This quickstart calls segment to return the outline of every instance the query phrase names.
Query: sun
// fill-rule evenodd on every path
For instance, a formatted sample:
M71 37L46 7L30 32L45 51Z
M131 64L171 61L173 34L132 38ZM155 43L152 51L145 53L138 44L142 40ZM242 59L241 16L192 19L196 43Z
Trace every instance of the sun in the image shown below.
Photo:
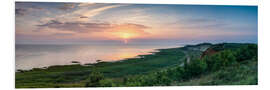
M124 39L124 43L127 44L128 43L128 39L130 39L132 35L133 34L127 33L122 33L121 39L122 37Z
M132 39L135 39L141 36L141 32L140 34L137 30L131 29L115 29L117 30L113 30L111 33L111 36L109 37L116 39L116 40L120 40L125 44L129 43Z
M123 39L129 39L131 36L131 34L129 33L123 33L122 36Z

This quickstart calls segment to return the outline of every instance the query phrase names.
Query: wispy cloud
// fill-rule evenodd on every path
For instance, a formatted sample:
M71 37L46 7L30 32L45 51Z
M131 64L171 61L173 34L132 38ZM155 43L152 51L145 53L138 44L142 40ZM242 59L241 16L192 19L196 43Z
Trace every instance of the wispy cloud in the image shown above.
M86 16L80 16L80 18L89 18Z
M149 27L144 25L138 24L129 23L119 24L103 23L96 23L76 22L61 22L56 20L52 20L48 22L43 24L37 25L35 26L39 27L38 30L42 30L44 28L50 28L59 30L64 31L70 31L79 33L94 32L105 32L103 31L113 32L117 30L123 30L132 29L136 31L136 30L140 31L146 29L150 28Z
M44 8L34 5L31 3L20 3L16 2L15 15L22 16L29 14L30 14L35 11L43 11L44 9Z
M15 9L15 12L16 16L21 16L25 15L27 10L22 8L19 8Z
M170 23L168 23L168 25L181 29L199 30L212 30L225 29L223 28L231 26L230 24L224 21L219 20L217 19L205 18L201 18L191 17L193 18L178 19L180 20Z
M110 6L106 6L98 8L97 8L90 10L88 8L84 8L73 12L73 15L79 15L84 16L89 18L93 18L92 17L97 15L103 12L104 11L114 8L120 7L123 6L127 6L125 5L108 5Z
M82 7L94 5L97 3L81 3L77 6Z
M102 5L98 5L90 3L86 4L66 4L61 7L58 8L61 8L63 10L71 10L72 8L72 11L67 12L60 14L59 14L51 19L54 20L67 21L72 22L77 21L82 22L86 22L91 20L92 18L93 17L98 15L105 11L110 9L119 7L123 6L127 6L125 5L113 5L115 4L111 5L112 4L105 5L107 4Z
M68 3L64 4L60 7L57 9L63 10L67 10L75 8L76 5L72 3L70 3L66 4Z

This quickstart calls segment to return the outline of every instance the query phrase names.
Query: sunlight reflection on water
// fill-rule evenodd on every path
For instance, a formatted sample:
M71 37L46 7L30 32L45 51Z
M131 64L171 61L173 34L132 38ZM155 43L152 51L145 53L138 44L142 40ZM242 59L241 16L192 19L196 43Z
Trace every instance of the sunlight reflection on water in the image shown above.
M177 46L161 45L125 45L121 46L117 45L16 45L16 69L25 69L38 68L45 67L53 65L62 65L73 64L70 62L74 61L78 61L82 64L91 63L95 63L97 59L98 60L107 61L114 61L121 60L127 58L132 58L138 56L136 55L151 54L148 52L154 52L156 48L157 49L162 48L176 47Z

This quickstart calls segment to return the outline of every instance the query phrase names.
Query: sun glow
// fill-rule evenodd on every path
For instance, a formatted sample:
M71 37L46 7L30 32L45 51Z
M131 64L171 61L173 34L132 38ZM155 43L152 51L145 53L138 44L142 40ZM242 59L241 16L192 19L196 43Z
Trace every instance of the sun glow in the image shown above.
M132 39L143 38L149 33L147 33L145 32L140 29L138 29L130 27L129 28L127 27L123 28L125 27L120 27L116 28L112 28L112 29L108 34L110 35L106 35L107 37L115 40L120 40L124 43L126 44L130 42Z
M133 34L127 33L122 33L121 39L122 37L124 39L124 43L127 44L128 43L128 39L130 39L132 35Z
M128 39L132 36L131 35L130 33L123 33L123 35L121 37L124 39Z

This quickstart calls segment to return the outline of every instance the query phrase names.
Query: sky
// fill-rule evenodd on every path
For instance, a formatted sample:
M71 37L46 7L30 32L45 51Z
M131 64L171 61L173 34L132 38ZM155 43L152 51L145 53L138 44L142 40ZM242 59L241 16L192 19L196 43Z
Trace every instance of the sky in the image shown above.
M123 44L132 43L189 43L210 42L214 43L225 42L254 43L258 43L258 23L257 6L235 6L213 5L192 5L170 4L133 4L99 3L82 3L32 2L16 2L15 7L15 39L16 44L77 44L84 43L88 44L103 43L125 43Z

